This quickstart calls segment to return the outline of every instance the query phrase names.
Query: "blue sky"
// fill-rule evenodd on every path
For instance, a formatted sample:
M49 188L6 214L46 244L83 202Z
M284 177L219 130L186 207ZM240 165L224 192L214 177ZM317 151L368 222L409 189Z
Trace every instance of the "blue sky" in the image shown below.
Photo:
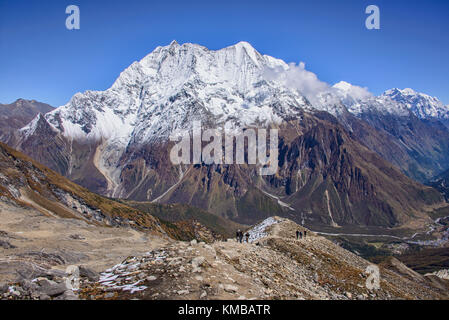
M377 0L323 0L303 1L299 0L253 1L194 1L144 1L130 0L122 1L0 0L0 103L10 103L18 98L35 99L57 106L67 103L74 93L87 90L103 90L109 87L122 71L135 60L139 60L159 45L168 45L174 38L180 43L189 42L198 43L212 49L219 49L244 40L249 42L260 52L291 62L305 62L307 69L317 74L321 80L332 84L342 80L365 87L376 94L393 87L407 87L439 97L444 103L449 104L449 1ZM69 31L65 27L65 7L71 4L79 5L81 13L81 29ZM380 7L381 30L367 30L365 26L365 8L372 3Z

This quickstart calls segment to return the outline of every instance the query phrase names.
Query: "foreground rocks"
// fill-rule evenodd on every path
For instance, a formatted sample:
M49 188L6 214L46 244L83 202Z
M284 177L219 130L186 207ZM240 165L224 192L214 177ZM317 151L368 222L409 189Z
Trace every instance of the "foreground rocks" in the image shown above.
M66 286L64 279L59 282L40 277L31 281L24 279L24 280L6 285L0 290L3 299L12 300L77 300L79 296Z
M343 300L424 299L448 299L447 290L442 285L436 285L424 277L418 275L397 260L387 264L378 266L380 273L379 289L367 287L368 274L365 269L371 264L367 261L324 238L309 232L307 238L299 240L284 237L291 234L298 226L289 220L281 219L274 224L266 226L266 230L257 237L252 237L253 243L238 243L233 240L216 242L211 245L194 241L189 243L176 242L140 256L129 257L119 264L102 273L99 281L86 281L80 291L80 297L84 299L250 299L339 299Z
M55 269L51 269L41 273L41 276L38 277L31 280L23 279L7 284L0 284L0 294L2 299L13 300L79 300L78 291L76 288L74 289L70 280L70 275L62 271ZM81 283L88 281L95 281L99 279L99 275L94 271L81 265L78 269L80 277L78 278Z
M328 240L311 232L307 232L307 237L299 240L294 239L294 231L301 227L286 219L274 218L251 234L250 243L238 243L234 240L218 241L211 244L194 241L189 242L171 241L139 255L131 255L119 263L98 273L84 266L79 268L79 290L74 291L69 289L66 284L67 275L61 271L53 269L46 270L38 278L26 279L0 286L3 299L81 299L92 300L103 299L107 300L124 299L179 299L183 300L200 299L230 299L234 300L269 299L327 299L350 300L419 299L448 299L449 281L436 277L428 277L420 275L408 268L397 259L379 265L379 288L373 288L368 285L370 275L366 270L371 263Z

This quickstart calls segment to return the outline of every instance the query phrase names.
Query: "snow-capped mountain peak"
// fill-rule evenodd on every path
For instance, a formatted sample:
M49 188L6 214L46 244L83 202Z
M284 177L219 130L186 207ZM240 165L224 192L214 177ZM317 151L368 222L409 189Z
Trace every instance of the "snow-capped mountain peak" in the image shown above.
M353 85L345 81L341 81L333 85L333 87L344 92L348 92L352 89Z
M443 104L440 100L436 98L423 93L417 92L414 90L409 88L403 89L394 88L386 91L382 96L390 98L396 102L404 105L414 114L421 119L433 118L443 120L449 119L449 108Z
M212 126L240 127L281 122L298 114L301 109L328 111L338 117L347 110L356 115L366 112L378 112L406 116L411 112L421 118L432 117L449 119L448 109L437 99L408 89L390 89L377 98L365 88L342 81L331 86L319 80L316 75L305 69L305 64L288 64L281 60L261 54L246 41L218 50L211 50L201 45L189 43L180 44L173 40L169 45L158 47L139 61L134 62L122 72L110 88L104 91L89 91L75 94L67 104L45 115L45 118L52 127L71 139L94 140L110 140L125 146L130 142L139 143L168 138L171 133L190 128L195 119ZM25 131L33 129L29 126Z
M376 97L365 88L355 85L349 83L344 81L340 81L332 86L332 93L342 102L349 112L355 115L359 115L363 113L369 113L374 112L384 114L392 114L400 116L408 115L409 113L407 109L403 106L399 105L395 102L387 97Z
M210 50L203 46L187 43L181 45L174 41L166 46L158 47L142 59L134 62L122 72L110 88L104 91L89 91L75 94L69 103L46 115L46 120L66 136L79 139L106 139L119 140L125 144L130 140L141 143L154 139L166 139L173 131L189 128L195 119L218 126L225 125L233 127L269 123L279 123L286 117L290 117L308 104L307 99L297 90L288 88L275 80L266 80L265 70L277 68L284 70L290 68L285 62L259 53L249 43L243 42L218 50Z

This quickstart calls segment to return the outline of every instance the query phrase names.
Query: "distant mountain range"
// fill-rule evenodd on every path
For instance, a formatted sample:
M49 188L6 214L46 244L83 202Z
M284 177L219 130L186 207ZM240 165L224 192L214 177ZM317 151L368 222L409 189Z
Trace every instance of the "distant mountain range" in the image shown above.
M12 134L2 135L4 141L77 183L105 196L134 200L189 204L240 223L250 224L275 214L318 228L332 228L358 230L395 228L418 229L429 221L432 208L445 206L442 194L421 184L449 168L449 108L436 99L409 89L392 89L376 97L363 88L343 82L330 86L321 82L302 65L296 66L259 53L246 41L214 52L198 44L172 44L160 47L122 72L110 89L103 91L89 91L74 95L68 104L53 110L45 110ZM173 144L169 139L170 134L191 128L193 121L201 121L204 128L252 128L271 127L279 129L279 171L273 176L260 177L255 165L171 165L169 152Z

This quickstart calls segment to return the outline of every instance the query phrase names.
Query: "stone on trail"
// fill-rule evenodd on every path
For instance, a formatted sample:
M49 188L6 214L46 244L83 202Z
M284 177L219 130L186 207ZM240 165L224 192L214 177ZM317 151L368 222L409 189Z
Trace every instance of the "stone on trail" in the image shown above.
M181 290L177 291L178 296L179 295L182 295L189 294L189 290Z
M206 260L205 257L201 256L197 257L192 260L192 265L194 268L198 268L199 267L204 266Z
M227 284L225 285L224 286L224 290L229 293L236 293L238 291L238 287L237 287L233 285Z

